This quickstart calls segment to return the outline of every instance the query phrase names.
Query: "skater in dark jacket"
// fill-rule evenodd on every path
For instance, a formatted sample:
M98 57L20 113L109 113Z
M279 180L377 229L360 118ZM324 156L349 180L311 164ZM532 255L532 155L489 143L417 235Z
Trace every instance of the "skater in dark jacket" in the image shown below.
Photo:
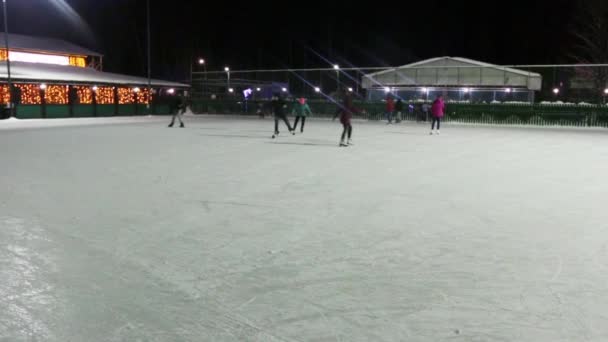
M272 137L273 139L277 137L280 133L278 128L279 120L283 120L287 126L290 133L295 134L295 130L292 128L286 115L286 111L285 111L287 104L280 94L275 94L273 97L272 106L274 114L275 127L273 136Z
M397 123L400 123L402 120L402 115L404 107L403 101L400 99L399 98L395 104L396 120Z
M353 114L360 111L354 107L352 98L348 93L344 97L342 105L338 109L336 116L339 116L341 124L343 125L343 130L339 146L344 147L352 145L352 139L351 141L352 131L352 126L351 121ZM345 142L345 138L349 139Z
M187 98L187 94L185 92L178 96L174 97L171 101L171 111L173 114L171 122L168 127L173 127L176 117L177 117L180 123L180 127L183 128L185 127L181 117L186 111L188 104Z

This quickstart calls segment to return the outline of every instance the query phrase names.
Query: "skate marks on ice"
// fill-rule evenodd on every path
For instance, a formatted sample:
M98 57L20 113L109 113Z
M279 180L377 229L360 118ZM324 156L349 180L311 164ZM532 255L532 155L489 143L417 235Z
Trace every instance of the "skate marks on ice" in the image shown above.
M332 144L328 142L318 141L287 141L273 141L269 142L266 142L270 144L283 145L289 145L308 146L321 146L336 147L337 143Z
M51 316L61 314L55 293L55 288L50 279L56 277L57 269L55 261L45 253L52 249L53 242L45 236L44 230L37 224L15 217L0 216L0 340L5 341L55 340Z
M277 206L274 206L262 204L250 203L243 202L227 201L199 200L206 212L208 213L212 212L211 206L214 205L228 207L244 207L253 208L274 209L281 209Z
M268 139L264 136L256 135L233 134L198 134L199 136L214 137L223 138L244 139L251 139L264 140Z

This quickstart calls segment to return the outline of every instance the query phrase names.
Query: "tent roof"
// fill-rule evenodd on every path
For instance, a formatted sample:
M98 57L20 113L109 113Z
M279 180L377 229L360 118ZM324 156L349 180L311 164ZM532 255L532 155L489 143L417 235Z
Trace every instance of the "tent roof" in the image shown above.
M14 50L23 50L41 52L73 55L88 56L102 56L102 54L63 40L53 38L39 37L17 34L9 33L9 49ZM0 48L5 48L3 39ZM3 37L4 33L0 31L0 37Z
M491 64L460 57L438 57L394 68L386 69L378 72L367 74L362 78L362 87L368 89L388 86L401 87L417 87L421 86L442 87L482 87L486 88L497 87L507 87L526 88L530 90L540 90L542 86L542 76L537 73Z
M447 56L441 57L433 58L397 67L373 73L366 74L366 77L373 77L392 72L399 69L416 68L431 68L435 67L439 68L443 66L450 66L455 67L459 66L468 67L475 67L494 68L499 70L521 75L524 76L533 76L540 77L541 75L537 73L511 68L483 62L461 57L452 57Z
M18 82L41 82L74 84L79 83L83 84L110 85L148 85L148 79L143 77L138 77L98 71L91 68L34 63L16 62L11 62L11 78ZM159 87L190 87L186 84L152 79L152 86ZM0 79L7 80L7 73L6 62L0 62Z

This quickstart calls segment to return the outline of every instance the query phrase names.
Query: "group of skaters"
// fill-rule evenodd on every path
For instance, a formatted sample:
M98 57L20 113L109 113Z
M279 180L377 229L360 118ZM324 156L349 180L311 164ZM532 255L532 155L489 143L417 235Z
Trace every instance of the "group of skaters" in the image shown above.
M272 136L273 140L280 135L279 126L279 122L283 120L289 132L294 136L300 122L300 133L304 133L304 128L307 116L313 114L305 98L298 98L291 108L291 114L296 116L293 128L287 116L288 108L288 101L280 94L275 94L272 99L271 103L274 116L274 132ZM337 101L337 108L333 120L338 117L343 129L341 134L339 146L344 147L352 145L352 120L353 114L362 112L361 110L355 107L352 95L348 92L341 95L341 100ZM442 96L438 96L432 104L433 105L424 104L422 109L426 112L430 111L432 115L431 135L440 133L440 129L441 121L445 113L445 103ZM173 114L169 127L173 127L176 117L180 123L180 127L185 127L182 117L189 105L187 93L183 92L174 98L171 104L171 110ZM388 96L386 106L386 116L389 125L393 122L394 114L397 113L396 122L401 122L404 104L401 99L394 100L392 96Z
M279 121L283 121L292 135L295 135L299 121L301 121L300 133L303 133L306 119L312 112L305 98L298 98L292 108L291 113L296 115L294 126L292 127L286 114L287 102L280 94L274 94L272 101L272 105L274 116L274 132L271 138L275 139L280 134L279 127ZM352 115L361 111L354 106L352 95L348 94L342 95L342 100L338 102L338 107L335 113L333 120L338 118L343 127L339 145L340 147L344 147L352 145Z
M427 103L422 104L419 111L415 111L415 108L413 104L408 104L408 112L416 116L416 121L419 122L421 118L420 114L424 115L425 120L427 120L429 112L431 113L431 135L440 133L441 120L444 116L445 112L445 103L441 95L435 99L431 105ZM402 115L404 111L404 103L400 98L396 100L389 94L386 99L386 110L385 117L387 121L387 124L392 124L393 120L397 123L401 122L403 118ZM437 127L435 132L435 126Z
M288 102L279 94L275 94L272 99L272 107L274 115L274 132L272 136L273 139L277 137L280 133L279 128L279 121L283 121L292 135L295 135L299 122L301 122L300 133L304 133L304 128L306 117L312 113L310 108L305 98L298 98L294 105L293 105L291 113L296 115L294 126L292 127L287 116L287 112Z

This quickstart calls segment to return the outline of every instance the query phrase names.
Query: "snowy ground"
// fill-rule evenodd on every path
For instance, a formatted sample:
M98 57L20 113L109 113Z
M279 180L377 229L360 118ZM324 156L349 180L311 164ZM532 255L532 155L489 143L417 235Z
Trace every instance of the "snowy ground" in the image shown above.
M68 120L73 126L54 120L50 127L29 129L29 122L0 122L0 341L555 341L608 341L608 181L608 130L499 128L445 125L441 136L429 136L427 126L354 122L354 147L337 148L339 125L328 121L308 121L305 134L270 140L271 120L208 117L188 118L187 129L166 128L166 118Z

